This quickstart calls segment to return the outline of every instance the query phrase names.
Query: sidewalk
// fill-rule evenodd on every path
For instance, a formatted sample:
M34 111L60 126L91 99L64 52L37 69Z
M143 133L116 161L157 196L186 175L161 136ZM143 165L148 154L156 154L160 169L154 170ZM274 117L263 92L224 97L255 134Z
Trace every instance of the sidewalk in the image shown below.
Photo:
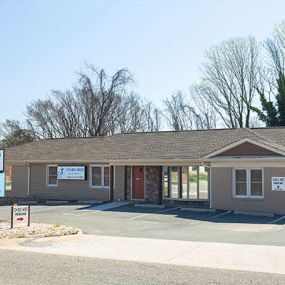
M274 273L285 274L285 247L253 245L247 245L220 243L213 243L184 241L118 237L82 235L53 238L48 238L32 240L0 240L0 249L4 249L56 254L88 257L131 261L168 264L192 266L223 269L238 270L242 270L254 272Z

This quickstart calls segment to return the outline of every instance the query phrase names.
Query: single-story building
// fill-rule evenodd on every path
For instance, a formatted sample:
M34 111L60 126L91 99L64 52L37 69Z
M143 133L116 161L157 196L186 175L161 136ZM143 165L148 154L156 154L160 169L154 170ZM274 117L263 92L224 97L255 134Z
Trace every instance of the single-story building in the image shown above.
M12 186L8 196L27 198L41 198L71 200L98 200L102 201L129 200L151 203L164 204L181 204L198 205L217 209L262 212L278 214L285 214L285 128L226 129L183 131L172 131L120 134L104 137L67 139L53 139L41 140L10 148L6 150L6 165L12 166Z

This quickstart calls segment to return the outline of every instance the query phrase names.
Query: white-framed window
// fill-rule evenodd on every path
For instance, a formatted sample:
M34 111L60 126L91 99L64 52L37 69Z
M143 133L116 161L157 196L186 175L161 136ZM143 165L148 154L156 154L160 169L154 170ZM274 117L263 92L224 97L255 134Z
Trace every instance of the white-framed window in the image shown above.
M263 198L264 192L263 190L264 186L264 180L263 169L261 168L234 168L233 171L233 196L237 198Z
M110 170L108 165L91 165L90 168L90 173L89 177L90 187L93 188L109 188L110 180Z
M57 165L47 165L47 186L58 186L57 173Z
M163 179L163 197L171 199L202 200L208 200L209 187L209 183L210 167L203 165L194 165L190 166L164 166L162 171Z

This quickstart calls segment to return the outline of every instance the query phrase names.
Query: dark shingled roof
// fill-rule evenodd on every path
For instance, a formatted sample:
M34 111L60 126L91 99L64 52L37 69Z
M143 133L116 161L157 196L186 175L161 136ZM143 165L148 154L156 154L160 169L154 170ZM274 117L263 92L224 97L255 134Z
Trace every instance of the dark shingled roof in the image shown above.
M186 131L171 131L136 133L120 134L104 137L87 138L65 139L53 139L41 140L10 148L6 150L6 160L8 163L23 162L58 162L62 161L67 162L86 162L88 161L101 162L113 160L140 159L198 159L212 152L244 138L248 138L263 143L280 150L285 150L285 128L281 128L229 129L200 130Z

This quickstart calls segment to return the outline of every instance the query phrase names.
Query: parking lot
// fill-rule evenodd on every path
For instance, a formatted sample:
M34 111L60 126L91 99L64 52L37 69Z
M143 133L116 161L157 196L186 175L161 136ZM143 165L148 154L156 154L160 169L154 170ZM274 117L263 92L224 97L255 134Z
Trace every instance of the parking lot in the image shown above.
M261 217L238 215L224 211L219 211L215 213L200 213L187 211L183 211L177 208L145 208L128 205L104 211L98 211L96 205L41 205L31 206L31 216L32 222L37 222L72 225L80 228L86 234L114 236L135 237L164 239L230 243L249 244L272 245L285 246L285 220L282 216L268 217ZM4 220L9 219L10 213L10 206L0 206L0 220Z

